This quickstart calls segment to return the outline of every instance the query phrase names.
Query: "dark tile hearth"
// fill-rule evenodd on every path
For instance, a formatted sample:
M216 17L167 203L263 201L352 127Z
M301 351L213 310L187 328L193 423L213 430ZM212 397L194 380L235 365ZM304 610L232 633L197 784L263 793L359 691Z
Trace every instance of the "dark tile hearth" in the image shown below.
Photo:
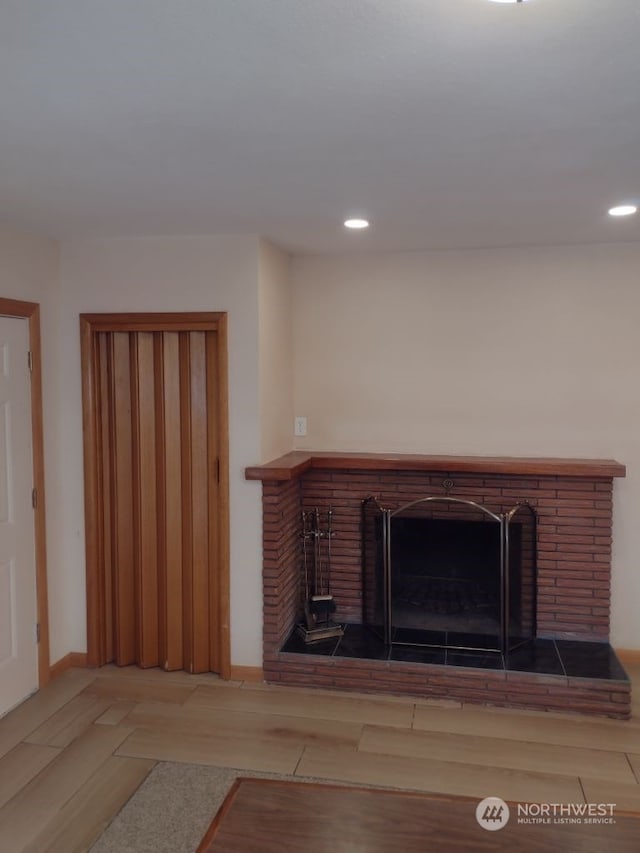
M333 656L374 660L388 660L389 650L379 638L371 630L363 630L361 626L347 625L344 636L339 639ZM362 630L353 630L354 626Z
M373 630L359 624L351 623L345 625L344 637L306 644L295 630L280 650L287 653L382 661L398 661L550 675L628 682L628 677L609 643L545 639L539 638L510 653L506 659L497 652L468 651L455 648L438 648L436 644L444 642L444 632L433 632L427 639L433 646L416 644L425 641L424 632L410 631L398 632L391 646L386 646ZM452 639L462 644L466 638L456 636L447 638L450 643Z
M441 648L436 648L402 645L392 645L388 660L428 664L446 665L446 650Z
M288 653L298 653L329 656L333 656L340 638L331 638L315 642L312 644L307 644L298 633L294 630L281 650Z
M556 644L567 676L577 678L599 678L622 681L629 680L627 675L611 646L607 643L569 641L565 640L557 640Z
M566 675L556 641L549 639L538 639L532 644L524 645L509 655L508 669L512 671L528 672L542 674L562 676ZM595 674L593 677L602 677ZM607 646L609 644L596 644Z
M447 649L445 665L450 666L469 667L481 669L501 670L505 668L502 657L499 653L490 653L459 651L451 649Z

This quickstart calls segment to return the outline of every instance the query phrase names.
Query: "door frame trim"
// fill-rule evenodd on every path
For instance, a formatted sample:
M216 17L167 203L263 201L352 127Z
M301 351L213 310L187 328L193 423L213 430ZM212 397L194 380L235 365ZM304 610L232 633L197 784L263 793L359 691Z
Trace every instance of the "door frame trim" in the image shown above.
M42 364L40 326L40 305L36 303L0 297L0 315L28 320L29 328L29 344L32 355L31 388L31 411L33 482L37 497L34 513L34 527L37 616L40 632L38 647L38 680L39 688L43 687L50 681L50 655L47 574L45 493L43 412L42 399Z
M83 418L87 618L87 662L90 667L103 665L101 650L104 646L104 620L105 596L99 582L98 572L100 539L99 527L98 472L96 394L93 368L96 356L96 332L215 331L219 374L217 403L219 446L218 554L219 576L219 596L218 611L215 615L220 652L220 676L228 680L231 672L230 649L230 583L228 381L227 312L183 312L179 313L109 313L80 315Z

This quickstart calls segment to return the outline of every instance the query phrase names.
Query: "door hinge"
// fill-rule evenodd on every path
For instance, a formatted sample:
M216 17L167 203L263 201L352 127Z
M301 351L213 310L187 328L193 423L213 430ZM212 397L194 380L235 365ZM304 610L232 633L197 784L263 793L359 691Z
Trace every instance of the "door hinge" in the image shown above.
M216 482L219 483L220 481L220 459L218 456L216 459Z
M33 372L33 356L32 351L28 351L27 356L28 367L29 371Z
M32 506L34 509L37 508L37 489L34 487L32 490Z
M40 643L41 634L40 627L40 623L36 623L35 628L36 645Z

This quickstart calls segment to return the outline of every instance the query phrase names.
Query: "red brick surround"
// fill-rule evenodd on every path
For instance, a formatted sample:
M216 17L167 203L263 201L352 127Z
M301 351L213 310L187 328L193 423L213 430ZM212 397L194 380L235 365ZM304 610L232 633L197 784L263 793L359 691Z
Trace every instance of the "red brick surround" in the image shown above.
M454 483L450 496L467 498L482 504L495 512L505 512L519 501L528 500L538 514L538 636L598 640L609 640L609 618L612 499L612 481L602 479L587 481L564 477L528 477L512 478L502 474L481 476L451 472ZM301 477L303 506L333 507L336 536L333 545L334 568L331 586L339 606L338 619L361 622L361 560L360 515L362 498L375 494L383 505L394 508L424 496L445 494L442 474L399 472L318 471L313 469Z
M267 466L247 470L249 479L263 479L264 538L264 670L267 681L454 698L509 706L584 711L625 717L629 714L629 684L598 680L392 662L282 654L279 650L301 613L301 569L300 516L302 508L334 509L332 588L338 606L337 619L360 623L362 601L360 516L362 499L374 493L383 505L393 508L422 497L445 494L443 479L454 480L450 496L469 498L499 513L525 499L538 513L538 637L608 641L609 631L613 476L624 476L624 466L604 460L554 460L541 460L537 472L533 460L504 460L446 457L446 463L437 464L444 457L409 457L411 465L388 466L389 457L341 454L313 456L314 464L300 464L300 454L293 454Z

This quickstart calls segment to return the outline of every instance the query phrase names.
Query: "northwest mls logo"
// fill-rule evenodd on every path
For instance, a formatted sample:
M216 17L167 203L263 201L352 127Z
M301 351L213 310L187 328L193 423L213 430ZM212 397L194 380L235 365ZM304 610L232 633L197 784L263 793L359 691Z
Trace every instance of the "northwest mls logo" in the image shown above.
M616 803L527 803L523 804L517 803L517 824L601 824L610 825L616 823L615 816Z
M476 819L479 825L484 829L490 831L496 831L501 829L508 823L510 816L510 811L506 802L500 798L496 797L488 797L481 801L476 808Z

